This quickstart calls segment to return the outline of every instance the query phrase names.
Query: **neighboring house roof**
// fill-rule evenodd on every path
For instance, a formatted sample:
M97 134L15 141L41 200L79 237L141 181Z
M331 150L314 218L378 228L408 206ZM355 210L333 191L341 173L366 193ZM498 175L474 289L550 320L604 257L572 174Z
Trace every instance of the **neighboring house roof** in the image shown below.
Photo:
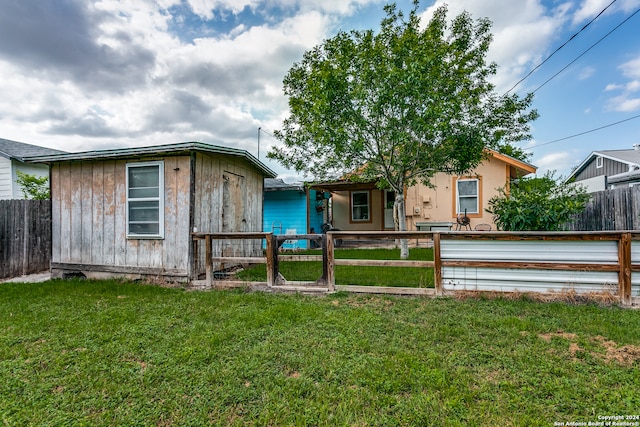
M99 160L111 159L134 158L142 156L156 156L168 154L174 155L196 151L211 154L225 155L243 158L263 173L265 177L275 178L276 173L274 172L248 152L244 150L208 144L200 142L183 142L173 144L128 148L100 150L72 153L34 156L25 160L31 163L48 163L64 161Z
M607 179L607 184L613 184L629 182L640 180L640 169L638 169L627 172L610 176Z
M564 181L568 181L577 176L581 172L597 157L607 158L611 160L626 164L631 168L640 168L640 150L633 148L635 149L609 150L594 151L580 163Z
M266 178L264 182L264 191L304 191L304 185L301 183L285 183L282 179Z
M63 154L67 152L29 144L0 138L0 156L4 157L11 160L17 160L23 162L26 157L39 156L43 156L59 154Z

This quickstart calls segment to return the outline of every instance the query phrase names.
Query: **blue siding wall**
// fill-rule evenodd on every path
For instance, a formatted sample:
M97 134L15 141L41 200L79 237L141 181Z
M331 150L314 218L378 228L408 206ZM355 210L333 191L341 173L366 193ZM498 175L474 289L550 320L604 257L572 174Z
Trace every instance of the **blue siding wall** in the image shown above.
M307 224L307 216L306 193L299 191L291 190L289 191L268 191L264 193L264 214L263 231L278 234L286 234L288 230L295 230L295 234L306 234L312 227L316 233L321 233L321 225L323 222L323 212L317 212L315 199L316 195L314 190L310 190L310 225ZM301 240L297 241L288 241L283 244L281 248L288 249L306 249L308 246L308 240Z
M288 230L297 234L304 234L307 232L306 219L306 196L304 192L295 191L270 191L264 193L264 219L263 230L266 232L272 232L275 234L286 234ZM288 249L303 249L307 247L305 240L298 241L288 241L283 244L281 248Z

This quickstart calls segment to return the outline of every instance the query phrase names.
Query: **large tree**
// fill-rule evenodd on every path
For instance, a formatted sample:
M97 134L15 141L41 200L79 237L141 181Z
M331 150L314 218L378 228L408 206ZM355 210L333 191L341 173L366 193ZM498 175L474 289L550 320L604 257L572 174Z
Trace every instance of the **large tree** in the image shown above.
M393 4L385 6L386 17L382 20L380 30L341 32L304 54L303 59L292 67L284 79L284 91L289 99L290 114L276 135L283 143L270 151L269 157L280 161L284 166L313 175L319 179L334 178L356 170L351 179L377 180L380 188L392 189L396 193L397 230L406 231L403 193L406 188L420 181L428 185L435 172L462 174L476 168L484 159L486 146L499 150L501 144L527 139L529 131L528 122L536 118L538 113L529 110L533 96L497 95L488 78L496 73L496 64L487 62L485 58L492 36L490 32L491 23L486 19L473 20L467 12L457 16L448 24L446 7L439 7L426 27L421 28L417 0L407 17ZM401 246L402 257L408 257L406 239Z

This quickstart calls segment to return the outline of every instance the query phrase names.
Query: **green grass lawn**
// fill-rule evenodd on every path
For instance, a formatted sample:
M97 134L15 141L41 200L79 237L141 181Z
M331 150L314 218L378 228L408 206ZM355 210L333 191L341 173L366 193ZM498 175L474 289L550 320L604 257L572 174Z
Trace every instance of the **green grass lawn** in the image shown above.
M598 416L637 415L640 407L640 311L592 305L543 304L525 300L437 299L336 294L322 297L229 291L193 292L114 281L67 280L32 284L0 283L0 425L15 426L104 426L121 425L134 426L281 425L418 426L429 425L550 426L557 422L596 422Z
M335 279L336 285L358 285L404 287L434 287L433 268L391 267L335 266ZM280 273L289 281L314 281L322 275L322 263L305 261L279 261ZM400 260L400 249L335 249L335 257L341 259ZM255 265L238 273L237 278L241 280L254 281L266 281L266 267L262 265ZM409 253L409 260L426 260L433 261L433 248L412 248ZM315 255L321 255L322 251L316 250L294 252L298 255L310 254Z

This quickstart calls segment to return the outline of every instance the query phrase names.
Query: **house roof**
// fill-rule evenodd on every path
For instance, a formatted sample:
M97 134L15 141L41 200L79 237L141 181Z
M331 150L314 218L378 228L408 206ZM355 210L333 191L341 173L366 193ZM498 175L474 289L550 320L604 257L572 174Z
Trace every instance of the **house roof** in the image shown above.
M586 166L597 157L601 157L620 162L628 165L631 167L635 166L640 168L640 150L632 149L624 149L620 150L606 150L594 151L578 165L564 181L568 181L576 176L585 169Z
M37 156L42 156L58 154L63 154L66 152L30 144L4 139L0 138L0 156L9 159L14 159L22 162L26 157Z
M264 181L264 191L304 191L304 185L301 183L285 183L282 179L266 178Z
M524 175L531 173L535 173L538 168L534 165L529 163L515 158L511 156L501 153L492 149L487 148L487 150L491 156L495 158L503 161L516 169L518 173L522 173Z
M354 190L362 190L373 189L377 187L377 181L375 180L357 182L344 178L342 178L337 180L328 182L318 182L310 184L310 188L320 190L331 191ZM514 168L517 176L527 175L527 174L536 172L537 167L531 164L491 149L487 148L488 153L493 157L506 163Z
M640 169L636 169L631 171L618 174L607 177L607 183L612 184L628 182L638 180L640 179Z
M248 152L244 150L220 146L199 142L184 142L172 144L127 148L87 151L83 152L32 156L25 160L31 163L48 163L68 161L75 161L119 159L157 156L164 155L176 155L194 151L243 158L262 172L265 177L271 178L275 178L276 173L274 172Z

